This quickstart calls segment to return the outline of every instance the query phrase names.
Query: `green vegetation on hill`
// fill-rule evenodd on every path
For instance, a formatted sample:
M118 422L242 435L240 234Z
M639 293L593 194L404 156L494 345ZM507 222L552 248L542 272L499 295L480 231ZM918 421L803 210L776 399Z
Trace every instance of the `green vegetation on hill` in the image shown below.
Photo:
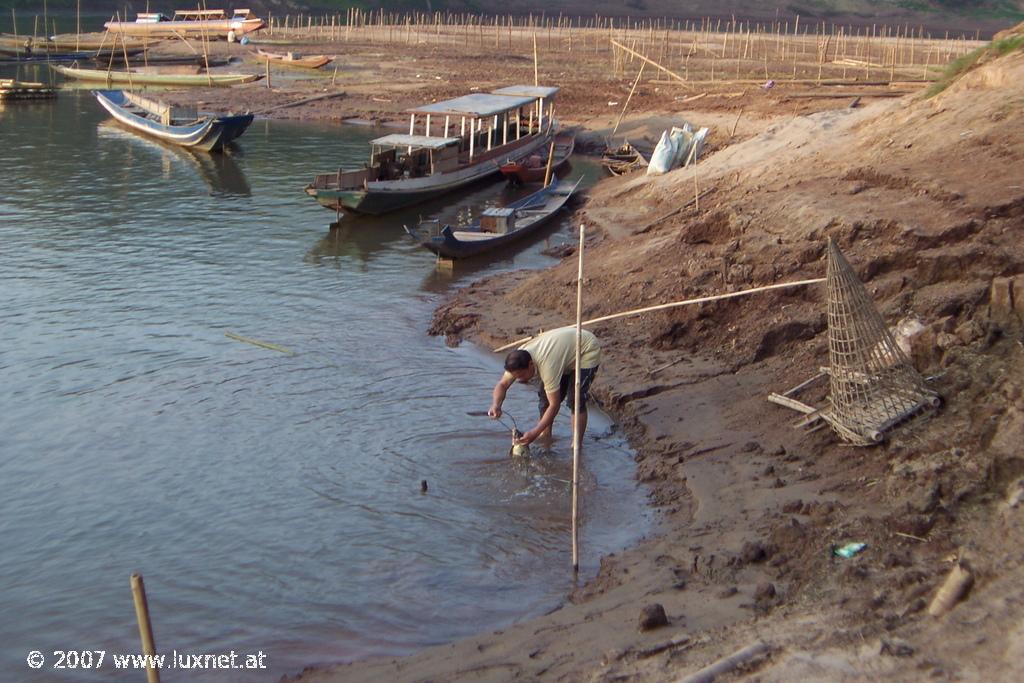
M951 62L937 81L929 87L925 94L926 99L932 97L942 92L960 77L978 65L990 60L1000 57L1015 51L1024 51L1024 33L996 40Z

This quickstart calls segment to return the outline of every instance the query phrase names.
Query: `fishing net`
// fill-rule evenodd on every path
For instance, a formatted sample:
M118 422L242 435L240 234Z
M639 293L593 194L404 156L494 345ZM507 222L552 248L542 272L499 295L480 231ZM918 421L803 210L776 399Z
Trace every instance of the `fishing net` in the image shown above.
M924 382L894 338L854 271L833 241L829 240L827 254L827 309L830 368L830 389L829 404L819 414L845 441L857 445L868 445L880 442L886 431L923 408L938 405L940 401L938 395L926 388Z

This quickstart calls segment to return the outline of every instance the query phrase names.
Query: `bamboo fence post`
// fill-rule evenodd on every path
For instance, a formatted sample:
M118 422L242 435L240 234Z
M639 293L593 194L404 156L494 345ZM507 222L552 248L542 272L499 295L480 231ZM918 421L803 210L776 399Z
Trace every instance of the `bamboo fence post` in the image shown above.
M582 296L585 234L585 226L581 222L578 255L577 301L576 322L574 407L572 418L573 428L573 466L572 489L572 560L574 574L579 572L579 539L578 526L579 490L579 477L580 455L582 436L580 426L581 371L582 339Z
M552 182L552 170L555 147L555 142L553 138L550 144L549 153L547 161L544 182L543 186L546 187Z
M130 578L130 582L142 646L143 654L152 658L156 653L155 644L142 574L133 573ZM153 665L151 659L146 668L147 683L160 683L159 671Z
M539 86L539 68L538 61L537 40L536 31L534 31L533 36L533 45L535 86Z

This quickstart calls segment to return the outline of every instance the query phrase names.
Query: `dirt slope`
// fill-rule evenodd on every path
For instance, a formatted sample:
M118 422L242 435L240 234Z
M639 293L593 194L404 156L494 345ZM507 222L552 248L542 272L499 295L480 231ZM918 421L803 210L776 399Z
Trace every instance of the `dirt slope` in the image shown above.
M797 117L730 146L717 128L717 151L691 172L612 180L597 187L581 215L592 235L587 248L586 317L694 296L822 275L825 240L836 239L890 324L912 316L926 327L911 343L915 363L945 400L943 409L902 426L884 445L862 450L844 446L825 430L808 433L791 428L796 414L765 402L765 396L810 378L827 361L823 293L815 287L642 316L595 327L606 353L596 389L640 445L638 477L651 484L665 517L659 536L621 555L604 559L600 576L547 617L398 660L376 661L309 673L301 680L469 680L660 681L679 677L758 639L772 644L772 655L751 668L759 680L1019 680L1024 674L1024 570L1024 336L1024 53L1018 51L980 66L933 100L903 99ZM576 263L571 257L548 272L515 274L470 285L438 313L435 332L497 344L572 319ZM928 617L925 609L957 558L976 578L967 599L941 618ZM652 631L637 631L639 609L652 602L664 605L670 624ZM848 541L866 542L868 548L850 560L834 557L830 547ZM695 195L695 186L714 191L671 219L648 225ZM821 404L824 391L816 388L802 398Z

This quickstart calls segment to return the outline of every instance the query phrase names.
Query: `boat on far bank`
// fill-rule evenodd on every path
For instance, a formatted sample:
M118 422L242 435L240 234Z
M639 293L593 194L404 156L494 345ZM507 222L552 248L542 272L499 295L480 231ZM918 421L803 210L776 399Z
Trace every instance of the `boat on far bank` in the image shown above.
M547 154L543 154L543 150L538 150L538 152L520 160L503 164L500 168L501 174L514 184L521 184L544 181L547 169ZM555 171L565 167L574 149L575 134L571 132L565 132L557 134L553 140L554 148L551 168Z
M264 77L260 74L174 74L133 71L119 71L70 67L51 64L51 68L67 78L81 80L102 82L109 86L113 84L125 84L131 87L144 85L224 87L252 82Z
M223 115L200 112L191 108L175 107L143 97L135 93L121 90L100 90L93 92L99 103L118 121L131 128L169 143L196 150L209 151L221 151L224 146L244 133L254 118L252 113Z
M41 61L50 60L69 61L77 59L91 59L96 58L121 63L126 58L131 58L146 53L147 47L139 41L129 41L122 45L120 41L116 43L112 40L103 41L85 37L76 42L74 35L63 35L47 37L17 36L0 32L0 55L7 57L14 57L21 61Z
M271 52L258 48L255 54L258 59L265 62L278 65L312 69L318 69L333 61L335 57L331 57L324 55L303 55L291 51L284 53Z
M461 229L453 229L449 224L442 227L439 220L422 221L414 230L404 226L408 234L418 241L420 245L444 259L462 259L492 251L521 239L547 224L568 201L580 183L581 179L574 182L569 181L553 182L536 192L506 206L485 209L478 220Z
M502 164L529 156L548 142L554 130L553 103L558 87L520 85L502 88L491 93L476 93L419 107L408 112L411 116L409 134L392 134L371 141L370 159L364 168L317 175L304 190L326 208L371 214L381 214L444 194L497 174ZM417 117L424 123L417 135Z
M236 9L230 16L222 9L208 10L196 9L192 10L176 10L171 18L159 12L138 13L136 21L109 21L103 25L110 33L119 35L140 36L164 38L199 38L210 39L236 37L240 38L245 35L260 30L266 26L266 21L255 16L249 9Z

